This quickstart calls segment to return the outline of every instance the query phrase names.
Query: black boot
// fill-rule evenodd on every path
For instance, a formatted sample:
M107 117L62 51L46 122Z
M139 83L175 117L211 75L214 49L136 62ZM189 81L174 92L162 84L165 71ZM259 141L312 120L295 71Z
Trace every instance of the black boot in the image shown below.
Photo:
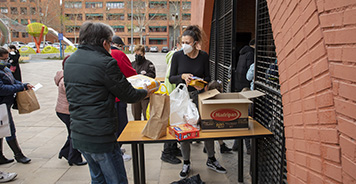
M23 155L23 154L20 148L16 139L12 139L14 140L7 141L8 144L14 153L15 156L14 156L17 162L23 163L25 164L30 162L32 160L30 159Z
M2 150L3 146L2 147L3 139L4 138L0 138L0 165L10 163L14 161L14 159L7 159L3 154Z

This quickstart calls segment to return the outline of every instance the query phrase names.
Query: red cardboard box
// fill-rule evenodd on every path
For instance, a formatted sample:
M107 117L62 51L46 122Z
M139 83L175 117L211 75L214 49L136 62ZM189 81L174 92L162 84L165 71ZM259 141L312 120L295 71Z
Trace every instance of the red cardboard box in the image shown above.
M181 124L179 125L174 125L169 127L169 131L172 136L176 137L176 139L180 141L182 140L191 139L197 137L199 137L199 130L196 128L188 124Z

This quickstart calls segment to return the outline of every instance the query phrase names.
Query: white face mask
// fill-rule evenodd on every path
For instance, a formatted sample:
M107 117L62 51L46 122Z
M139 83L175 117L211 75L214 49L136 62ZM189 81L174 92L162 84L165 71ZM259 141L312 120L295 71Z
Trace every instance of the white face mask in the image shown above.
M192 52L193 48L191 45L187 44L182 44L182 49L185 55L189 54L188 53Z

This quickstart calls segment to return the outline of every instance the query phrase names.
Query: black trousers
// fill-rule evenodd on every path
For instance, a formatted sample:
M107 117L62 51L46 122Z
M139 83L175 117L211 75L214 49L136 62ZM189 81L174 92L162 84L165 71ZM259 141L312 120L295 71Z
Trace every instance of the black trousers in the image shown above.
M57 115L66 126L68 134L67 139L64 145L60 151L59 156L65 157L68 161L68 163L77 163L82 162L82 159L81 154L78 150L73 148L71 139L70 120L70 115L57 112L56 113Z

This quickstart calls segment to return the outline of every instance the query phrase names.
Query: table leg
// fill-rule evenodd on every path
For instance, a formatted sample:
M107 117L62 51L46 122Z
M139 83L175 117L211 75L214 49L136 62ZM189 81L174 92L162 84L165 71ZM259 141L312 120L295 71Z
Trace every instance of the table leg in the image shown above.
M145 157L144 148L144 144L139 144L139 148L138 146L139 152L139 160L140 176L140 180L141 184L145 184L146 183L145 176Z
M258 160L257 156L258 154L257 144L257 140L256 138L252 138L252 156L251 154L252 160L251 158L252 162L252 173L251 171L252 184L257 184L258 178L258 170L257 166L258 168L257 162L258 164L257 158Z
M132 158L133 170L134 184L140 184L140 178L138 158L138 150L137 145L136 143L132 143L131 145L132 153Z
M243 161L244 163L243 156L243 139L237 139L238 143L238 182L243 182Z

